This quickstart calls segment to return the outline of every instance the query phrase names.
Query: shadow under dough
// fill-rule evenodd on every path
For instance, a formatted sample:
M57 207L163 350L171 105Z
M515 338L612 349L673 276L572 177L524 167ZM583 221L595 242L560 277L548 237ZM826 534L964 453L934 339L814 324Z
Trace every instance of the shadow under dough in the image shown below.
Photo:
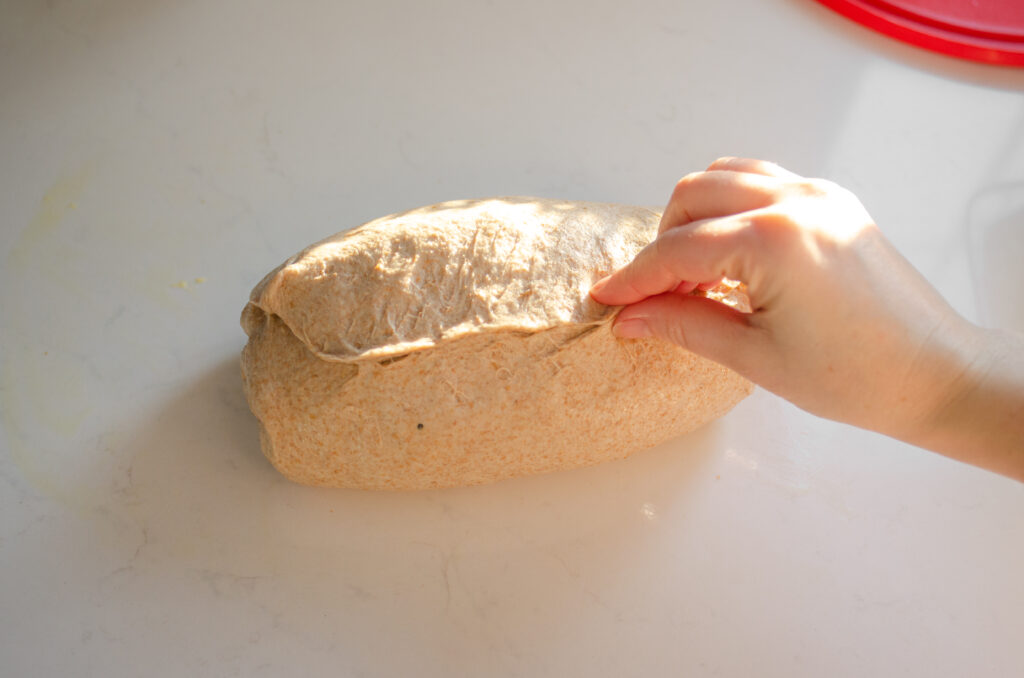
M445 649L468 632L478 641L497 635L540 646L558 641L568 628L581 624L599 591L619 589L622 579L643 577L646 554L665 536L682 537L674 523L698 484L710 478L705 466L725 444L717 423L619 462L469 488L410 492L380 492L304 487L281 477L260 454L258 426L243 397L237 357L231 356L197 378L134 435L130 490L112 501L117 523L138 525L139 544L103 586L109 595L134 595L158 586L206 610L211 591L225 620L243 609L254 628L287 628L291 637L307 637L374 665L393 661L373 649L381 637L376 629L413 628L424 666L455 670ZM488 655L469 660L473 672L487 673ZM490 613L486 620L478 617L484 600ZM662 515L668 532L656 527Z
M388 550L422 538L424 533L449 531L447 524L462 514L480 533L503 530L555 543L583 534L625 532L643 506L670 504L686 496L687 487L700 480L702 466L722 448L717 422L621 461L475 487L411 492L386 492L307 487L291 482L276 472L260 451L258 422L249 410L242 389L238 359L234 354L201 375L136 432L132 440L131 483L123 508L155 536L162 533L166 543L213 539L223 546L251 538L253 530L262 530L261 539L322 550L356 535L375 531L374 542L387 542L381 557L395 557Z

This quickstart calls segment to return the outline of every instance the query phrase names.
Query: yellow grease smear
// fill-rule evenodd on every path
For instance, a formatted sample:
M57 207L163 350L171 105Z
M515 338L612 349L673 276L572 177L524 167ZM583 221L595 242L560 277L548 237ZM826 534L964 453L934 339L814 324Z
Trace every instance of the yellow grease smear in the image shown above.
M17 362L6 360L0 368L0 414L12 459L26 480L39 492L68 506L83 503L74 485L62 472L67 472L61 460L66 452L56 450L71 443L92 410L84 388L85 374L83 368L74 360L65 359L54 361L52 355L44 359L49 365L43 364L40 356L26 350ZM41 433L28 437L27 431L34 428Z
M91 411L84 389L84 374L80 365L70 359L55 361L49 356L45 362L29 349L10 354L0 365L0 419L7 436L12 459L27 481L38 491L67 505L77 503L73 490L61 481L59 472L48 467L45 450L39 450L27 439L26 430L35 424L57 439L71 440ZM88 184L92 172L86 167L74 173L58 179L42 196L38 210L7 255L8 273L23 273L33 270L33 265L46 256L46 246L51 243L66 214L77 207L77 202ZM27 320L15 311L8 319L11 329L24 328ZM53 440L43 445L52 446Z
M13 267L23 271L31 262L31 257L57 229L64 217L69 211L77 208L77 202L87 185L92 172L86 167L75 173L57 180L42 197L39 208L8 254L7 261Z

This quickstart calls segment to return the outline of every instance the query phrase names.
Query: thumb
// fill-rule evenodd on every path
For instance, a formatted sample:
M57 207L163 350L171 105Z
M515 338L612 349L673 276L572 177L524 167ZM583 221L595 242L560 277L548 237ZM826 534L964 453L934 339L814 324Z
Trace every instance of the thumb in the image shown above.
M612 328L613 334L621 338L658 337L745 374L750 366L757 332L748 322L748 315L717 301L697 296L668 293L647 298L623 308L618 315Z

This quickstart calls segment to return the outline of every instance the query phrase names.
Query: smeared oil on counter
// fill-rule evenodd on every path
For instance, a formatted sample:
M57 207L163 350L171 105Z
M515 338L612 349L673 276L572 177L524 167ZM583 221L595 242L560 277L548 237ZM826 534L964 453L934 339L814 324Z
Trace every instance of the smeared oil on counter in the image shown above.
M187 270L193 250L180 237L180 229L161 223L167 213L148 209L154 202L122 199L115 167L92 160L59 174L42 194L27 223L10 248L0 270L0 300L4 306L0 361L0 427L19 475L40 494L76 510L101 504L133 458L117 442L125 438L114 423L95 420L94 414L124 396L120 386L137 364L151 371L177 373L180 358L175 349L161 349L148 340L148 333L159 331L159 320L178 325L194 313L199 289L208 281L202 268ZM101 345L112 350L97 353L89 348ZM136 254L127 259L121 253L126 249Z
M58 229L69 211L77 209L77 202L88 184L92 174L92 169L86 166L57 180L42 196L38 210L11 249L7 257L8 268L24 271L42 246L46 245Z
M71 441L92 410L85 385L87 370L78 359L53 344L46 347L27 345L19 336L30 337L30 328L22 308L12 297L23 291L23 285L31 285L34 274L42 274L72 294L76 294L76 281L69 279L63 256L53 256L53 250L67 247L57 236L66 216L78 207L78 202L89 183L93 171L87 166L56 180L42 196L37 211L6 257L5 277L13 278L4 284L4 310L9 329L4 360L0 364L0 419L6 434L13 461L29 483L38 491L65 504L76 503L73 490L62 481L60 469L63 465L44 449ZM46 441L31 440L27 431L29 426L45 433Z

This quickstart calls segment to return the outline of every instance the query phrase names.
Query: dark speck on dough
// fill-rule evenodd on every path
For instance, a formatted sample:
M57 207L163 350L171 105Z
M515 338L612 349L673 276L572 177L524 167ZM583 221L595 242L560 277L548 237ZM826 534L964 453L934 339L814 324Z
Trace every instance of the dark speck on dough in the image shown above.
M420 430L421 430L425 427L424 426L422 423L418 423L417 425L417 429Z

